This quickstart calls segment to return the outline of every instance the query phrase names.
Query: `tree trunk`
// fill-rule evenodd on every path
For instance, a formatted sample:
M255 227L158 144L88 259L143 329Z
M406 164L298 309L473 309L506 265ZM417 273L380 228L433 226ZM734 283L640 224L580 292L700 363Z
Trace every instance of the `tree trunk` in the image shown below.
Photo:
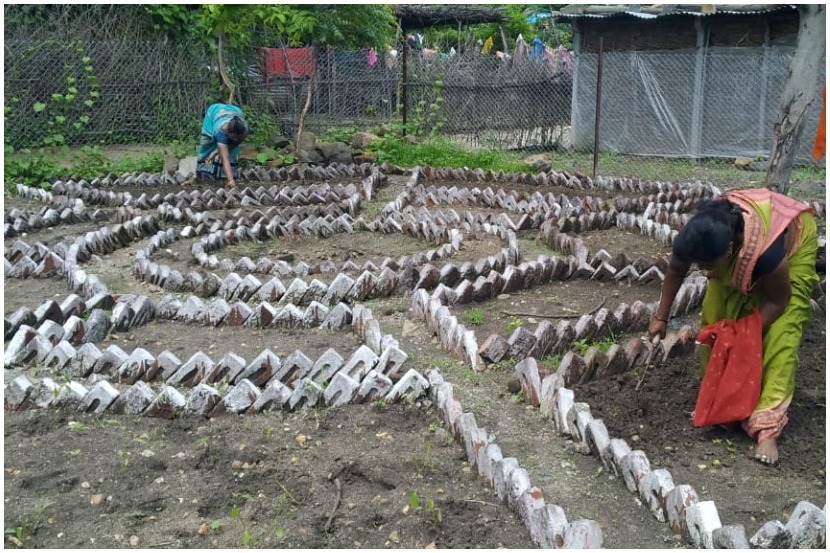
M801 137L805 121L804 114L816 96L822 60L826 45L826 37L825 4L799 5L800 21L796 50L790 65L786 85L780 101L779 113L773 128L774 133L769 165L765 181L765 186L775 191L787 194L795 152Z
M232 104L234 103L235 86L228 76L226 70L224 59L224 50L223 46L224 40L224 31L220 31L218 38L218 54L219 70L223 83L229 90L229 95L227 103Z

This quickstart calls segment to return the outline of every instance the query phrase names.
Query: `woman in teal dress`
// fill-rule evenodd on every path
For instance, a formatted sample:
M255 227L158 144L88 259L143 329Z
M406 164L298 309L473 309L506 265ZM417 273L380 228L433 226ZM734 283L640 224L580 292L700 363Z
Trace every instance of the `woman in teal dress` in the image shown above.
M200 136L200 142L197 152L197 178L202 179L225 178L227 188L233 188L238 171L239 146L249 132L249 128L239 107L229 104L216 103L209 106L205 116Z

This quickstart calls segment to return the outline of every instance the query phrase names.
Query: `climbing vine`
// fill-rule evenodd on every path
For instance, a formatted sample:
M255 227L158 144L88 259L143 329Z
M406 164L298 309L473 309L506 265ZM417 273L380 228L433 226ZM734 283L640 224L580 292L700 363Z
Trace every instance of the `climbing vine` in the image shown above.
M65 77L60 91L45 95L34 102L31 108L36 115L33 124L45 127L41 146L50 147L63 146L74 141L90 123L94 107L100 96L100 85L90 58L86 56L83 46L79 43L67 47L68 59L64 65ZM5 104L4 109L5 116L9 116L15 108ZM13 96L10 100L12 105L19 105L20 99ZM5 143L10 143L8 137Z

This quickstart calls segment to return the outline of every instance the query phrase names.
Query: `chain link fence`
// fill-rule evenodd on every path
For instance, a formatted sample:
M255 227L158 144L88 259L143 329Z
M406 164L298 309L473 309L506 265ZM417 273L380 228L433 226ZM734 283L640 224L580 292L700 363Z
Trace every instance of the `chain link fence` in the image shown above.
M135 19L141 12L115 10L106 18L99 12L65 21L50 21L34 31L22 32L6 25L4 45L4 74L5 142L17 148L64 145L85 145L168 141L176 139L194 140L198 133L207 98L216 90L215 64L204 47L174 43L161 36L144 36L138 31Z
M785 47L770 48L711 48L705 51L686 50L609 52L602 56L602 100L600 108L600 149L630 154L669 157L749 157L768 156L772 146L773 130L794 49ZM598 59L597 54L581 54L575 61L575 98L572 121L574 147L587 150L593 149L596 106L596 90ZM821 108L821 87L825 82L822 74L816 96L806 115L804 136L796 153L796 162L809 162L812 145L811 137L817 126Z
M511 59L482 54L474 47L449 57L427 49L412 49L400 44L394 52L340 51L324 47L303 48L251 47L227 52L229 75L239 85L236 102L242 104L254 128L293 137L305 109L304 127L314 132L404 124L411 134L452 137L476 148L516 149L573 147L588 151L593 149L597 64L597 54L582 54L576 59L559 49L553 56L514 55ZM178 43L139 28L138 18L121 12L93 26L94 18L22 32L6 25L4 68L6 143L18 148L60 144L163 143L178 139L195 142L206 106L219 99L220 83L216 53L202 45ZM767 155L772 143L772 129L793 52L791 48L713 48L706 51L611 52L604 55L600 134L602 150L665 157L722 157ZM805 123L805 138L816 126L822 103L815 101ZM804 138L796 158L808 162L811 140Z
M427 57L423 53L400 45L395 51L378 54L371 50L344 52L321 48L259 48L255 54L249 52L242 63L248 67L239 92L245 103L258 110L270 110L281 120L285 134L292 135L298 129L300 115L308 102L303 128L320 133L332 128L365 127L394 123L405 125L408 132L421 136L448 135L473 147L503 148L550 147L559 144L570 122L572 85L569 66L519 59L501 61L494 56L482 56L476 50L450 57L441 56Z

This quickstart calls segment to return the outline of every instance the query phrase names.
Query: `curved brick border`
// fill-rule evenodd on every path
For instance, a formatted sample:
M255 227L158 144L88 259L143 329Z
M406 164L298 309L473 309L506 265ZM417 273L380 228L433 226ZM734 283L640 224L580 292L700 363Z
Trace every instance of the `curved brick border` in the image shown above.
M603 537L600 524L592 520L582 519L569 522L563 508L553 503L546 503L543 490L531 484L528 471L520 467L517 458L504 457L501 449L492 435L488 435L485 429L477 426L474 412L464 412L459 401L453 397L453 385L445 381L437 368L432 368L426 374L430 385L429 394L443 416L445 422L454 437L465 449L470 466L477 469L483 480L495 490L499 499L517 514L528 529L532 540L542 548L568 548L591 549L602 547Z
M254 412L273 407L293 409L323 401L330 406L381 399L392 402L402 399L414 400L425 392L429 384L416 370L410 369L400 376L408 356L391 335L384 335L371 311L358 304L344 319L340 328L347 326L365 343L346 360L330 348L314 362L297 349L283 360L269 350L262 351L250 364L230 351L217 363L199 351L183 364L172 352L164 351L157 358L139 346L129 354L114 344L102 352L90 341L76 350L65 340L43 333L52 325L42 324L38 330L23 324L17 331L5 359L6 366L24 364L32 360L76 376L93 379L94 386L90 389L75 381L58 386L51 378L44 378L36 388L26 376L20 376L5 386L5 409L56 406L68 401L78 402L80 411L128 413L170 418L181 411L191 415L212 416L227 412ZM223 398L214 386L218 383L234 385ZM113 378L116 383L131 385L122 396L107 377ZM165 381L157 395L147 383L160 380ZM182 386L194 387L188 399L177 389ZM59 343L43 356L46 346L55 342ZM53 307L51 317L58 317L60 312ZM80 304L75 300L73 310L81 309Z
M111 227L102 227L95 231L91 231L79 236L67 247L62 241L49 248L38 242L34 246L30 246L21 240L17 240L4 255L4 272L6 276L17 278L25 278L29 276L47 276L55 274L68 276L71 284L74 279L73 273L80 270L78 265L87 261L95 254L104 255L124 247L153 234L160 230L157 217L145 215Z
M786 526L777 521L768 522L748 541L742 525L723 527L714 501L702 501L690 485L675 485L669 471L662 469L651 470L649 460L642 450L632 450L624 440L610 437L602 420L592 418L589 404L576 402L573 391L566 387L570 374L554 373L541 380L535 359L530 356L517 364L515 369L527 402L540 408L542 416L552 420L556 428L564 435L572 436L576 451L597 456L605 469L623 480L629 492L637 494L658 521L669 523L674 533L682 535L700 548L740 548L759 547L821 547L825 539L826 512L806 501L799 503ZM633 359L635 365L642 366L659 361L660 349L668 338L646 356ZM664 348L663 361L677 348ZM693 336L687 335L686 343L690 344Z
M595 448L604 464L608 458L631 492L639 492L657 518L663 517L684 525L689 537L699 546L737 547L747 543L741 527L722 528L713 502L700 502L693 499L694 490L688 486L674 486L668 471L650 471L647 458L640 452L630 450L625 442L608 438L608 447L602 447L604 424L591 418L588 404L573 403L573 394L565 386L570 382L580 382L604 366L590 350L583 358L561 365L559 371L540 382L533 357L526 358L516 367L528 398L534 398L532 390L537 388L538 405L575 440L577 449L585 452ZM566 173L508 174L469 170L434 170L426 167L422 175L434 179L557 185L579 190L598 188L638 193L652 191L653 197L635 199L622 205L617 197L614 205L589 197L574 205L563 195L559 199L565 207L557 204L544 218L523 217L518 226L505 216L490 220L491 227L505 231L546 225L574 231L609 224L613 210L617 210L615 222L638 227L645 233L670 242L673 228L683 223L683 213L689 206L676 196L672 205L672 191L680 190L677 184L651 183L628 179L590 179L581 175L571 176ZM92 237L87 233L88 244L76 243L74 254L62 268L73 291L84 293L86 300L72 294L62 305L46 302L35 312L22 308L4 322L7 337L11 334L16 349L25 353L26 360L49 357L51 364L68 363L72 356L69 341L61 340L52 348L59 335L76 337L82 319L73 313L83 304L95 305L89 318L108 327L126 328L145 323L156 315L156 307L145 296L110 297L98 279L77 268L78 253L84 244L81 258L97 247L106 253L106 236ZM563 529L555 505L545 506L541 491L530 487L526 472L491 448L485 431L476 427L473 413L461 413L460 403L447 400L447 385L434 370L430 375L436 400L443 396L448 423L464 444L472 465L485 452L479 471L494 461L502 470L492 473L491 485L503 490L508 504L523 517L538 544L589 546L601 545L601 534L591 533L596 524L591 521L576 521L558 535L555 529ZM446 286L440 283L432 299L419 287L413 297L413 310L426 320L431 332L440 336L445 346L455 346L454 353L475 366L477 353L466 338L471 334L451 316L441 300L449 295ZM816 545L823 538L824 512L806 502L801 501L786 527L777 521L770 521L751 539L753 545ZM17 379L6 386L6 405L21 406L34 398L80 397L80 383L69 383L63 388L45 379L35 388L29 381ZM367 348L377 355L398 342L390 336L381 334L379 325L368 309L356 305L352 315L352 330L363 338ZM682 351L687 342L678 338L672 348L664 345L626 348L623 355L631 364L657 360ZM87 184L91 189L99 185L176 184L178 180L171 176L128 175L120 178L111 175ZM44 191L30 191L18 186L19 190L49 205L61 208L68 218L84 212L83 200L58 197ZM98 410L108 397L107 380L101 380L81 396L83 410ZM237 384L221 401L223 405L234 405L236 400L247 401L257 388L251 380L237 377ZM168 384L149 404L155 404L162 416L183 395ZM264 191L261 186L257 191L229 195L221 207L236 206L236 202L252 204ZM146 368L147 357L135 351L133 359L120 359L127 376ZM333 170L292 168L290 178L327 178ZM525 208L514 195L500 194L502 209ZM133 398L144 397L146 383L138 380L125 394ZM414 391L421 393L430 385L415 371L411 371ZM42 262L53 253L41 245L26 249ZM113 193L89 192L90 203L106 203ZM114 349L101 354L111 366L120 357ZM695 182L691 188L717 195L719 190ZM583 328L587 331L599 326L594 318L584 318ZM448 200L452 191L436 189L429 201L438 200L446 193ZM813 206L822 218L825 205L814 201ZM409 183L416 185L422 172L416 169ZM644 314L649 308L643 304L630 312ZM389 173L404 174L402 168L384 167ZM55 319L66 318L69 334ZM113 312L110 317L102 310L110 301ZM571 332L564 331L557 338L566 342ZM171 299L163 308L169 309L179 300ZM385 209L401 209L392 201ZM13 267L7 258L4 268L7 272ZM260 365L251 374L264 375ZM84 353L94 356L91 343ZM38 329L25 324L33 318ZM124 220L129 210L125 209L118 214ZM255 172L247 177L265 179ZM309 391L303 386L298 388L301 395ZM819 291L823 298L825 284L824 280ZM59 191L69 183L57 183ZM633 214L630 210L643 210L643 214ZM525 273L533 265L524 266ZM25 249L20 244L17 253Z

